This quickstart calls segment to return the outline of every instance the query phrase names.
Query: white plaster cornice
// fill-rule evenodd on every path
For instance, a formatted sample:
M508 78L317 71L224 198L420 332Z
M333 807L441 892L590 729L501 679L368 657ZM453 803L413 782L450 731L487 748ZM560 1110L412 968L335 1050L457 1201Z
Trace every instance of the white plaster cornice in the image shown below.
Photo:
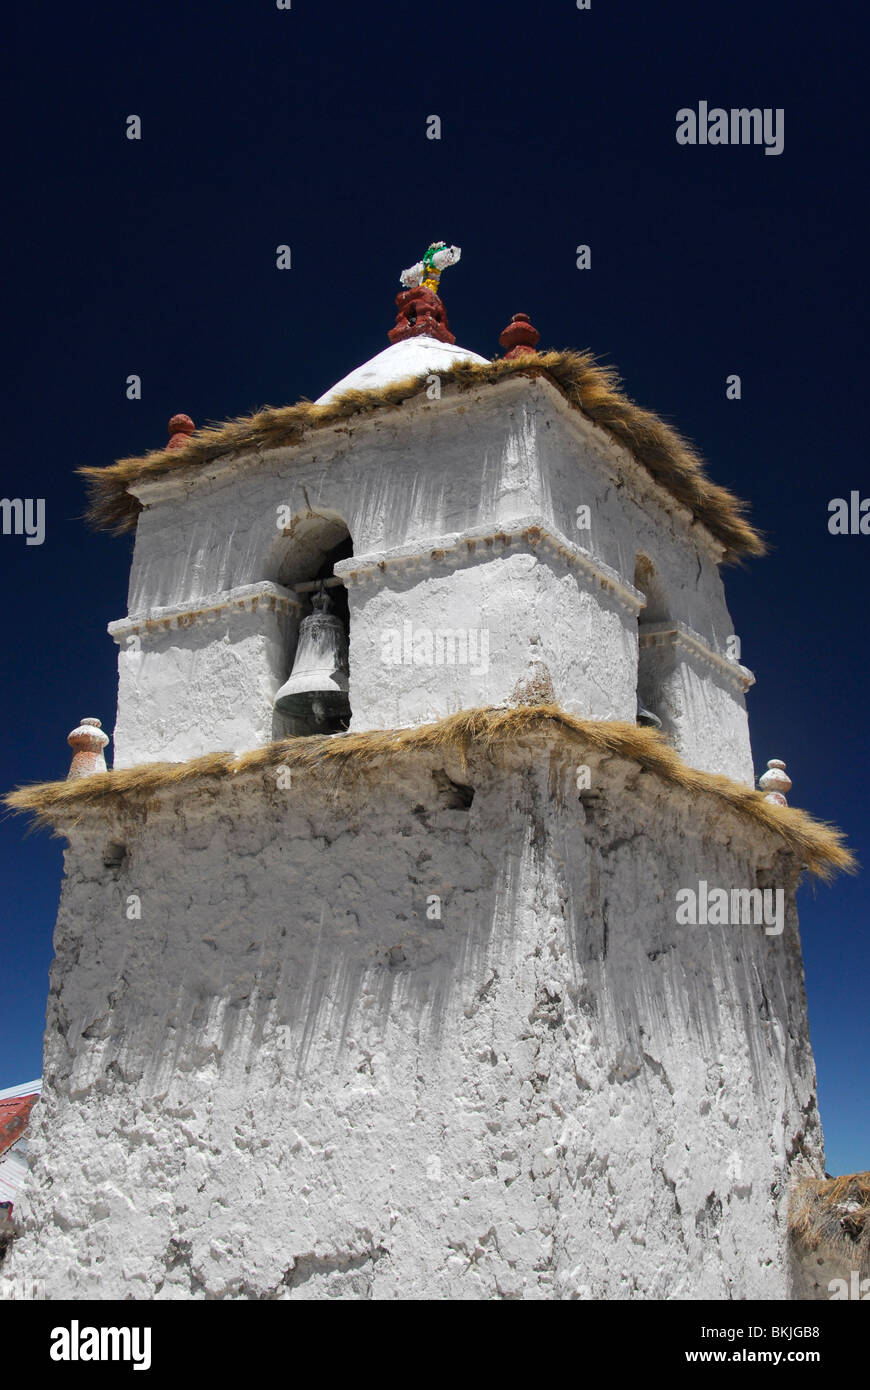
M347 452L353 439L415 424L420 417L464 413L471 402L512 398L518 401L538 391L573 432L578 443L587 446L598 467L614 481L625 475L637 503L651 502L674 519L686 540L701 544L715 565L720 565L726 548L634 455L629 448L616 440L608 431L567 400L555 382L543 374L515 372L495 381L460 388L448 378L440 397L430 400L423 389L405 400L400 410L361 412L318 428L315 438L308 436L296 443L230 454L168 474L137 479L127 489L146 508L201 487L218 486L233 479L239 471L260 467L273 471L278 460L282 468L290 466L295 473L319 460L327 468L335 455Z
M539 516L526 515L479 526L382 551L375 551L353 557L335 564L335 573L346 583L358 584L377 581L388 569L399 571L433 571L439 566L455 568L510 551L546 551L557 556L570 568L576 569L587 581L608 593L634 617L646 603L646 597L611 567L571 541Z
M224 612L232 609L253 613L259 611L296 616L303 612L305 605L292 591L270 581L263 581L256 584L246 585L188 603L156 608L115 621L108 625L108 632L119 645L130 636L188 627L198 624L213 622Z
M702 636L682 622L671 620L639 625L639 646L644 647L673 645L714 670L744 692L756 682L752 671L738 662L728 659L712 649Z
M627 445L621 443L603 426L598 424L580 408L571 404L552 379L542 375L534 379L580 444L590 448L592 460L610 481L620 481L620 473L629 482L633 499L641 506L652 503L663 513L679 523L678 528L685 540L701 545L716 566L721 564L727 548L689 508L679 502L671 492L651 474L648 468L635 456Z

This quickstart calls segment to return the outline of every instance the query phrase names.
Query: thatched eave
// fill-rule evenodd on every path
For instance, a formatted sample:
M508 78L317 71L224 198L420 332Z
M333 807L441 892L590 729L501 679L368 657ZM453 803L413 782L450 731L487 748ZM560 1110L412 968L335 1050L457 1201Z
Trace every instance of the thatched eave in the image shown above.
M746 504L708 478L704 461L688 441L654 414L638 406L623 393L617 372L597 362L590 352L552 351L533 357L498 359L490 363L457 362L441 374L444 385L462 391L483 389L512 377L543 377L554 385L571 405L623 446L667 492L722 544L726 559L765 553L765 542L746 517ZM428 376L420 375L373 390L352 390L323 405L305 400L291 406L263 409L257 413L196 431L185 446L122 459L107 467L83 467L79 471L86 478L89 494L88 518L94 525L118 533L134 530L141 504L130 490L138 484L228 458L259 457L264 451L301 444L312 431L400 408L425 391Z
M600 721L578 718L549 703L504 709L484 708L460 712L433 723L413 728L284 739L238 755L220 751L180 763L151 763L97 774L71 781L49 782L20 788L6 796L3 803L11 810L30 813L39 825L65 829L92 811L119 809L198 782L224 780L281 766L298 769L378 767L426 752L456 753L463 761L476 751L493 755L533 735L577 753L582 749L625 759L673 786L708 796L776 837L812 875L827 881L840 871L853 872L857 866L840 829L818 821L798 808L773 805L758 791L723 776L688 767L659 732L623 721Z

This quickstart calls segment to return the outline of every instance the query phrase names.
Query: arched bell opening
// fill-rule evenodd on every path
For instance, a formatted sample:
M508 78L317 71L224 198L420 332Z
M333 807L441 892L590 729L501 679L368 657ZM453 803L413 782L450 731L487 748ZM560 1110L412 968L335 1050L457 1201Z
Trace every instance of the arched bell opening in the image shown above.
M349 639L350 617L348 595L344 584L334 573L335 564L353 555L353 541L346 524L336 514L310 514L293 520L270 558L270 578L295 593L303 606L294 648L287 653L286 676L275 697L274 736L341 732L347 729L351 716L349 697Z
M663 702L663 684L669 649L656 644L649 631L653 625L669 621L670 615L667 593L655 568L647 556L641 553L637 555L633 585L643 594L646 601L638 616L637 721L639 725L661 729L665 727L662 712Z

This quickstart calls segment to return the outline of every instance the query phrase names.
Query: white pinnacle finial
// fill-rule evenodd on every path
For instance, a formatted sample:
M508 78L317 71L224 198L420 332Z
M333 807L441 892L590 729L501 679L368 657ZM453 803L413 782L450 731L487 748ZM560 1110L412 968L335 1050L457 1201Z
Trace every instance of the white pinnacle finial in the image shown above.
M107 770L103 751L110 740L101 727L101 720L86 716L68 736L68 742L74 751L67 781Z
M784 761L776 759L770 759L767 765L767 770L759 779L759 788L766 793L765 801L782 806L787 806L786 794L793 785L785 770L786 765Z

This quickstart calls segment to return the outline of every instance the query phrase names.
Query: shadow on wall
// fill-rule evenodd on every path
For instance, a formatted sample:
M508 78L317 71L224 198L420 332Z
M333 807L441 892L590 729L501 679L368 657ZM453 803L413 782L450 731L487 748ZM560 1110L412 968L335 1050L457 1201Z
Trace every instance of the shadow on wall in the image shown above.
M638 616L638 652L637 697L638 722L660 728L666 733L672 735L674 731L664 714L663 683L667 658L663 661L662 649L643 643L644 628L650 625L668 621L671 617L668 598L663 585L652 563L646 555L638 553L633 584L644 596L646 601Z

